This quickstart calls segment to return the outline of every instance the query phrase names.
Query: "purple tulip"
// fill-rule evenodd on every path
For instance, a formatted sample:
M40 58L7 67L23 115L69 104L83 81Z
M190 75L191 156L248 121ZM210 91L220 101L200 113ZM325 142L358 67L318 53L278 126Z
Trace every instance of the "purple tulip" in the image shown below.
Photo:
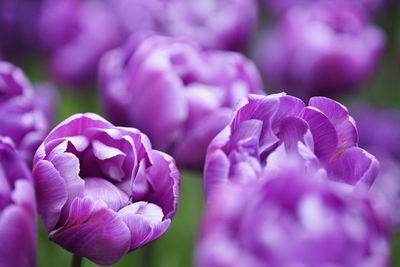
M172 158L164 153L152 149L148 138L136 129L116 127L96 114L87 113L74 115L61 123L47 136L37 151L34 159L33 174L37 195L39 212L50 239L73 253L87 258L100 265L109 265L115 263L127 253L156 239L166 232L176 211L178 201L179 173Z
M35 194L30 171L25 163L15 149L12 140L6 137L0 137L0 234L1 238L0 255L0 267L34 267L36 256L36 230L37 232L36 215Z
M17 149L25 160L30 163L36 150L50 129L50 124L53 118L55 97L55 92L49 85L41 84L37 85L35 89L33 87L20 69L9 63L0 61L0 135L5 136L9 136L13 141Z
M381 56L385 42L385 36L380 29L370 24L368 18L363 10L354 5L340 2L323 1L307 5L299 5L289 9L268 32L264 41L259 48L259 63L265 74L266 79L273 88L278 91L290 91L298 95L307 96L321 94L325 95L349 91L355 89L372 74Z
M380 195L389 207L392 229L398 231L400 228L400 215L397 210L400 204L400 116L400 112L395 110L373 108L365 106L357 105L354 109L354 114L356 119L360 137L360 144L372 151L379 161L381 165L379 174L370 190Z
M36 29L41 0L0 0L0 53L6 60L16 60L20 59L30 51L36 48Z
M225 187L206 210L197 248L197 267L255 267L268 266L272 267L291 266L340 266L345 267L388 266L390 251L384 214L365 191L350 192L333 183L317 177L306 175L302 167L291 166L290 161L285 161L279 170L272 175L260 175L259 180L248 183L245 187L235 184Z
M179 165L186 167L200 169L202 168L207 147L212 138L229 123L233 107L239 98L250 93L262 93L262 87L259 75L253 63L237 53L231 52L212 51L208 52L202 50L192 43L160 36L137 36L128 45L122 48L112 51L102 59L100 71L100 81L103 91L103 100L107 112L112 121L118 125L133 126L138 128L148 135L155 148L165 151L173 155Z
M306 4L315 2L315 0L263 0L273 12L278 13L278 14L296 5L302 4ZM378 10L383 4L386 0L316 0L321 2L324 1L330 1L336 3L336 4L341 1L342 2L348 2L352 4L358 5L372 12Z
M78 0L63 0L57 1L49 0L45 0L42 5L41 15L39 23L39 37L41 44L49 55L49 63L51 72L60 82L75 84L83 84L95 78L98 61L103 53L121 44L124 39L124 34L118 20L106 2L93 0L84 1Z
M92 0L44 0L42 5L39 23L39 37L41 45L49 55L51 73L61 82L80 85L92 80L96 72L98 61L104 53L120 45L132 35L144 31L150 31L178 37L183 37L197 41L206 48L231 49L242 49L248 42L251 34L256 27L257 17L257 5L256 0L204 0L200 1L176 0L107 0L100 1Z
M234 114L234 118L229 125L215 137L208 148L204 173L205 193L207 197L216 189L230 182L246 182L257 179L265 166L271 171L277 168L274 163L286 157L295 155L301 158L307 168L322 169L331 180L359 187L370 187L377 175L379 164L373 156L357 146L358 138L357 130L353 119L344 106L328 98L320 97L311 98L307 107L300 99L282 93L267 96L251 95L243 99Z
M195 40L205 48L236 50L241 50L247 45L252 33L256 30L258 12L257 1L253 0L179 0L170 6L166 21L164 22L165 28L163 33L174 36L181 36Z

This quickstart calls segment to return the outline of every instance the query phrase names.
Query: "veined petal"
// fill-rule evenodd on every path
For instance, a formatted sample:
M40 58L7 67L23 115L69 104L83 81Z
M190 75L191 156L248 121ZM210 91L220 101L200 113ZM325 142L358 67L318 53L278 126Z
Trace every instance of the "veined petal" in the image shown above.
M93 177L89 177L84 179L85 188L84 195L90 197L95 200L100 200L104 201L107 205L107 207L115 211L117 211L129 203L129 197L117 187L110 182L104 179L100 178Z
M356 146L358 141L358 135L354 120L349 114L347 108L341 104L335 101L328 98L322 97L314 97L309 100L309 105L314 107L323 112L331 122L335 128L337 132L338 138L338 149L337 153L341 153L346 149L352 146Z
M107 207L103 201L95 201L86 197L84 198L78 198L74 199L71 205L68 219L62 227L50 233L49 238L66 249L78 255L83 255L97 264L104 265L111 265L118 261L128 252L130 244L130 233L128 227L118 217L116 213Z
M60 216L61 210L68 198L68 194L65 181L60 175L60 174L50 162L45 160L39 160L35 165L32 174L34 178L36 194L38 205L38 209L39 213L48 232L54 229L59 220Z
M323 161L328 161L332 159L337 149L338 145L338 137L335 129L333 125L329 120L322 112L311 107L307 107L304 109L304 113L302 117L308 124L314 140L314 151L317 156Z
M328 173L333 178L351 185L363 184L369 188L373 183L378 173L379 169L379 164L375 157L370 154L364 150L358 147L353 147L344 151L342 155L338 159L334 160L327 165Z
M169 227L170 223L170 219L163 220L164 215L161 208L151 203L141 202L136 202L124 208L118 212L118 216L125 222L129 229L131 233L131 245L130 250L135 249L157 238L163 234Z

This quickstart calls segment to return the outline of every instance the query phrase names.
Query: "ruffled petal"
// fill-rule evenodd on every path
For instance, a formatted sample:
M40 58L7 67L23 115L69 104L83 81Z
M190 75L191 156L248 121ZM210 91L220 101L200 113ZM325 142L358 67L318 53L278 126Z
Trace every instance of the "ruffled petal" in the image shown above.
M171 218L174 216L178 203L179 192L180 176L178 169L176 167L174 160L168 155L158 151L154 150L149 153L152 166L148 167L146 171L147 173L147 180L152 190L144 198L140 199L157 205L162 208L165 218Z
M85 187L84 195L90 197L95 200L101 200L106 203L108 208L117 211L129 203L129 197L117 187L108 181L101 178L91 177L84 179Z
M338 180L345 183L353 185L362 184L369 188L373 183L378 173L379 169L379 163L376 158L364 150L358 147L353 147L344 151L341 157L337 159L332 161L327 167L328 173L334 180Z
M137 202L122 209L118 212L118 216L125 222L129 229L131 233L131 243L130 250L133 250L146 244L156 239L166 232L169 227L170 223L170 219L163 220L164 215L160 207L151 203L141 202Z
M100 265L110 265L117 262L128 252L130 244L130 233L128 228L124 222L119 218L115 212L107 208L103 201L95 201L86 197L84 198L78 198L74 199L71 205L68 219L62 227L50 233L49 238L66 249L78 255L83 256Z
M296 117L287 117L281 121L279 132L277 135L282 141L285 145L285 147L288 151L292 151L297 149L297 144L299 141L305 143L304 138L308 130L308 126L307 122L300 118Z
M89 128L111 128L112 124L108 122L104 119L98 115L93 113L78 113L68 118L59 124L46 138L44 142L47 144L48 140L50 141L59 138L66 137L83 135L85 131Z
M304 113L302 117L308 124L314 140L314 151L317 156L323 161L328 161L332 159L337 149L338 145L338 137L335 129L333 125L329 120L322 112L311 107L304 108Z
M204 190L206 199L208 200L212 194L229 181L230 162L226 154L221 150L215 150L211 152L209 150L206 160L204 171Z
M337 132L338 138L338 151L335 153L339 154L349 147L356 146L358 141L358 135L354 119L350 116L346 107L335 101L328 98L322 97L314 97L309 100L309 105L314 107L323 112L331 122L335 128Z
M279 140L275 135L272 130L272 123L274 115L278 109L279 101L280 94L263 97L265 96L249 95L248 98L249 103L245 105L236 113L235 118L232 123L232 133L234 133L241 122L247 120L254 119L259 120L263 122L263 130L261 134L260 143L260 151L264 151L274 144Z

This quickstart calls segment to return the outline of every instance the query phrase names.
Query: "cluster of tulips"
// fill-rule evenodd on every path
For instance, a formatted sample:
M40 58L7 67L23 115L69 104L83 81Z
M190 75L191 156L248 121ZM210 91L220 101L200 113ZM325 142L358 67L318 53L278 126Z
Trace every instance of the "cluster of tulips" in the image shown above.
M185 169L203 173L205 204L194 248L193 264L200 267L382 267L390 265L391 237L400 227L400 114L394 110L373 108L359 101L351 104L352 113L342 104L330 98L355 92L373 75L385 50L386 34L372 20L386 9L399 7L389 0L158 0L0 0L0 267L31 267L36 266L38 214L49 239L75 255L73 266L80 266L79 256L103 266L115 264L127 254L154 241L167 232L178 209L181 173ZM57 87L75 88L76 95L95 86L104 114L77 113L55 125L58 104L64 102ZM40 70L50 81L31 83L22 69L38 59L41 63Z

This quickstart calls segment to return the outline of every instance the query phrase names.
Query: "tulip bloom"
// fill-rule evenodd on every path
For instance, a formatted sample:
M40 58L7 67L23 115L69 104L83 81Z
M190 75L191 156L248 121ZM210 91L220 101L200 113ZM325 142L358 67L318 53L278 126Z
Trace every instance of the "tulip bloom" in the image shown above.
M107 114L114 123L121 125L137 127L147 134L155 147L173 155L179 165L191 168L202 169L207 146L214 136L228 124L231 117L232 110L238 99L250 93L257 93L262 94L260 77L253 63L237 53L231 52L211 51L207 52L189 42L158 36L136 36L128 45L119 49L112 51L103 58L100 69L100 82L102 87L103 99Z
M35 196L30 170L24 161L19 155L15 149L11 139L0 136L0 235L1 239L0 254L0 267L34 267L36 256L36 234L37 230Z
M0 126L0 135L5 136L9 136L13 141L17 149L25 160L30 163L36 150L50 129L50 125L53 119L55 96L53 88L47 84L38 84L35 89L31 84L20 69L9 63L0 61Z
M340 266L344 267L389 266L390 246L385 216L365 191L350 192L341 188L341 184L331 183L327 180L305 174L302 166L291 166L291 161L285 161L277 171L266 176L261 174L258 180L250 182L245 186L232 184L224 188L206 209L197 248L197 267L255 267L268 266L272 267L291 266Z
M368 17L363 10L349 3L330 1L318 1L307 5L299 5L287 10L274 26L269 30L264 41L260 44L259 61L260 66L265 74L266 80L276 91L289 91L301 96L310 96L320 94L324 95L345 92L355 89L373 73L384 49L385 39L384 33L378 28L370 24Z
M100 265L109 265L117 262L127 253L156 239L166 232L176 211L178 201L179 173L172 158L164 153L152 149L148 138L136 129L116 127L96 114L87 113L74 115L61 123L47 136L34 157L33 175L37 194L39 212L50 239L73 253L87 258Z
M165 29L162 33L173 36L182 37L197 41L202 47L214 49L241 50L247 45L252 34L256 29L258 12L257 1L253 0L183 0L179 0L169 6L166 20L164 24Z
M235 111L233 119L229 125L221 132L215 138L209 145L204 172L205 194L209 195L217 188L229 182L256 180L264 167L272 171L276 169L275 162L287 156L295 155L303 159L306 168L320 168L327 173L329 179L354 186L370 187L378 172L379 164L374 156L357 146L358 138L357 130L353 119L344 106L328 98L320 97L311 98L307 107L300 99L282 93L267 96L251 95L243 99Z
M103 53L119 45L123 40L123 33L118 22L106 1L97 1L91 0L87 1L63 0L58 1L44 0L42 4L38 35L41 46L49 56L49 63L50 71L56 79L62 82L72 84L82 84L86 83L95 77L98 61Z
M196 41L206 48L219 49L240 49L246 46L257 24L257 5L256 0L234 0L229 1L213 0L174 0L170 1L156 0L119 0L107 1L85 0L80 1L72 0L43 0L39 22L39 29L38 33L40 44L49 56L49 67L51 72L59 81L69 84L82 85L92 80L95 76L98 62L103 54L125 42L131 35L145 31L150 31L178 37L185 37Z

